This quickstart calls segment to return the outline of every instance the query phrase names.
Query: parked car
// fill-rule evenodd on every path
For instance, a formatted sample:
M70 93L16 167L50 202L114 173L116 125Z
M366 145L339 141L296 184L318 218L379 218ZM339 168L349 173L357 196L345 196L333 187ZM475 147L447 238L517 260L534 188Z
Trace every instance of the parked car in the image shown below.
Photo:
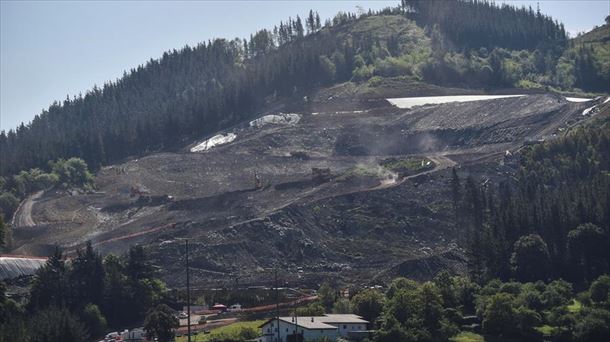
M105 342L111 342L115 341L120 340L121 335L120 337L120 333L115 331L107 334L104 339Z

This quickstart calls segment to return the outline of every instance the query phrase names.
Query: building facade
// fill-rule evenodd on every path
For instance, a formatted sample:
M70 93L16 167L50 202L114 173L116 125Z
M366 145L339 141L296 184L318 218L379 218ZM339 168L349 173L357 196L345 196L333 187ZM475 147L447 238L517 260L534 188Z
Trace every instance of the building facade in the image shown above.
M327 338L330 340L335 340L339 337L346 337L366 331L369 322L359 316L351 314L329 314L324 316L284 317L274 318L269 320L260 326L263 335L261 341L266 342L276 342L311 341L323 338ZM296 333L299 337L294 337Z

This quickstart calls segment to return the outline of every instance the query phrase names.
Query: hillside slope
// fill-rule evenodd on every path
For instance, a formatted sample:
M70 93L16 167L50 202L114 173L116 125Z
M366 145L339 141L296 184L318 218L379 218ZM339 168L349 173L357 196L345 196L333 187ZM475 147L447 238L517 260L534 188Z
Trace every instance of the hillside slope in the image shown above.
M45 168L50 159L82 157L94 169L120 161L127 157L158 151L171 151L194 139L259 115L263 107L279 103L301 101L321 87L344 82L379 82L380 78L399 77L436 85L476 89L529 88L595 91L609 91L603 76L608 72L590 59L588 50L567 51L566 37L562 25L539 13L507 6L499 7L486 2L455 1L435 4L412 0L404 7L389 8L376 13L355 14L341 13L323 26L311 27L307 33L294 19L271 30L264 29L253 34L249 40L236 39L232 40L220 39L164 53L161 58L149 61L125 73L119 80L95 87L85 94L54 103L28 124L0 134L0 175L9 176L34 167ZM519 22L517 31L513 22ZM459 39L467 35L470 40Z
M568 43L562 26L540 13L482 2L435 3L412 0L402 7L359 15L341 13L325 25L310 28L308 35L293 19L276 29L257 31L248 41L219 39L166 54L85 95L54 104L29 124L0 135L0 174L6 177L1 189L24 199L13 220L12 254L47 255L58 244L72 253L90 239L101 253L124 253L133 243L147 245L170 285L180 284L181 239L193 239L193 265L198 283L227 282L238 276L248 283L265 282L267 269L278 263L300 282L316 282L320 277L337 272L345 282L388 277L403 272L425 279L445 266L457 273L465 272L465 232L459 228L450 190L450 168L456 167L461 178L471 175L482 184L513 180L523 146L558 137L598 112L601 99L566 99L555 90L606 91L604 64L598 61L600 48ZM27 193L17 173L32 167L48 168L48 161L71 156L83 157L96 172L95 187L81 190L57 186L41 194ZM386 99L415 96L488 95L523 95L485 101L450 103L400 108L392 105L413 101ZM519 30L513 30L514 22L525 23ZM466 33L474 39L465 42L460 34ZM470 21L457 20L471 13Z
M96 192L70 195L49 191L33 204L31 215L37 226L14 229L15 253L47 253L55 243L72 250L90 240L103 253L123 253L133 243L148 245L169 284L177 285L182 281L178 275L182 247L179 238L192 239L194 273L200 283L229 281L236 276L249 283L265 282L265 270L278 260L285 269L300 268L298 282L313 282L330 272L338 272L348 283L382 274L409 260L420 260L425 266L409 266L410 275L425 278L437 272L425 261L435 257L433 264L451 266L455 272L464 272L463 235L454 225L448 184L451 166L465 167L464 172L478 174L485 178L505 177L515 171L515 167L504 163L505 151L518 151L523 143L558 134L586 117L581 112L592 104L569 102L556 95L531 95L520 97L399 109L380 99L367 109L363 107L340 112L322 110L338 106L327 101L296 114L299 120L254 126L246 122L220 134L236 134L234 141L199 152L190 151L200 140L178 152L155 154L104 168L96 176ZM330 168L331 180L312 177L312 168Z

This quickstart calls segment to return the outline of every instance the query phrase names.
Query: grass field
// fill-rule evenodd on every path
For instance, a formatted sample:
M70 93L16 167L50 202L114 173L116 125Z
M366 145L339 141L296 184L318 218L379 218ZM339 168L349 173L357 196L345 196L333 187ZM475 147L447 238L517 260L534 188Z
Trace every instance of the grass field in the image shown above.
M238 338L242 329L253 329L259 332L260 330L258 327L266 320L257 320L255 321L247 321L234 323L232 324L214 329L208 334L199 333L198 335L191 337L191 342L207 342L211 341L215 339L234 338ZM187 340L186 336L176 338L176 342L186 342Z
M450 341L455 342L485 342L485 341L484 337L478 334L470 332L461 332L461 333L451 338Z
M574 299L571 304L567 306L568 311L572 313L577 313L581 311L582 307L582 303L579 301L575 299Z

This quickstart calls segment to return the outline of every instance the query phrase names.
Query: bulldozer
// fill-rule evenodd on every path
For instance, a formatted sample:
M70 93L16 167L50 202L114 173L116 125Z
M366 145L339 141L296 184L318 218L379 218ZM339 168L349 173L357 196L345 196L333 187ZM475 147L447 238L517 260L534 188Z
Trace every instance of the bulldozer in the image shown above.
M135 186L131 186L133 187L130 187L130 197L132 198L137 197L135 196L141 197L148 193L147 191L142 190L139 188Z
M317 168L313 167L312 170L312 181L315 183L319 184L323 183L328 182L331 180L332 176L330 168Z

